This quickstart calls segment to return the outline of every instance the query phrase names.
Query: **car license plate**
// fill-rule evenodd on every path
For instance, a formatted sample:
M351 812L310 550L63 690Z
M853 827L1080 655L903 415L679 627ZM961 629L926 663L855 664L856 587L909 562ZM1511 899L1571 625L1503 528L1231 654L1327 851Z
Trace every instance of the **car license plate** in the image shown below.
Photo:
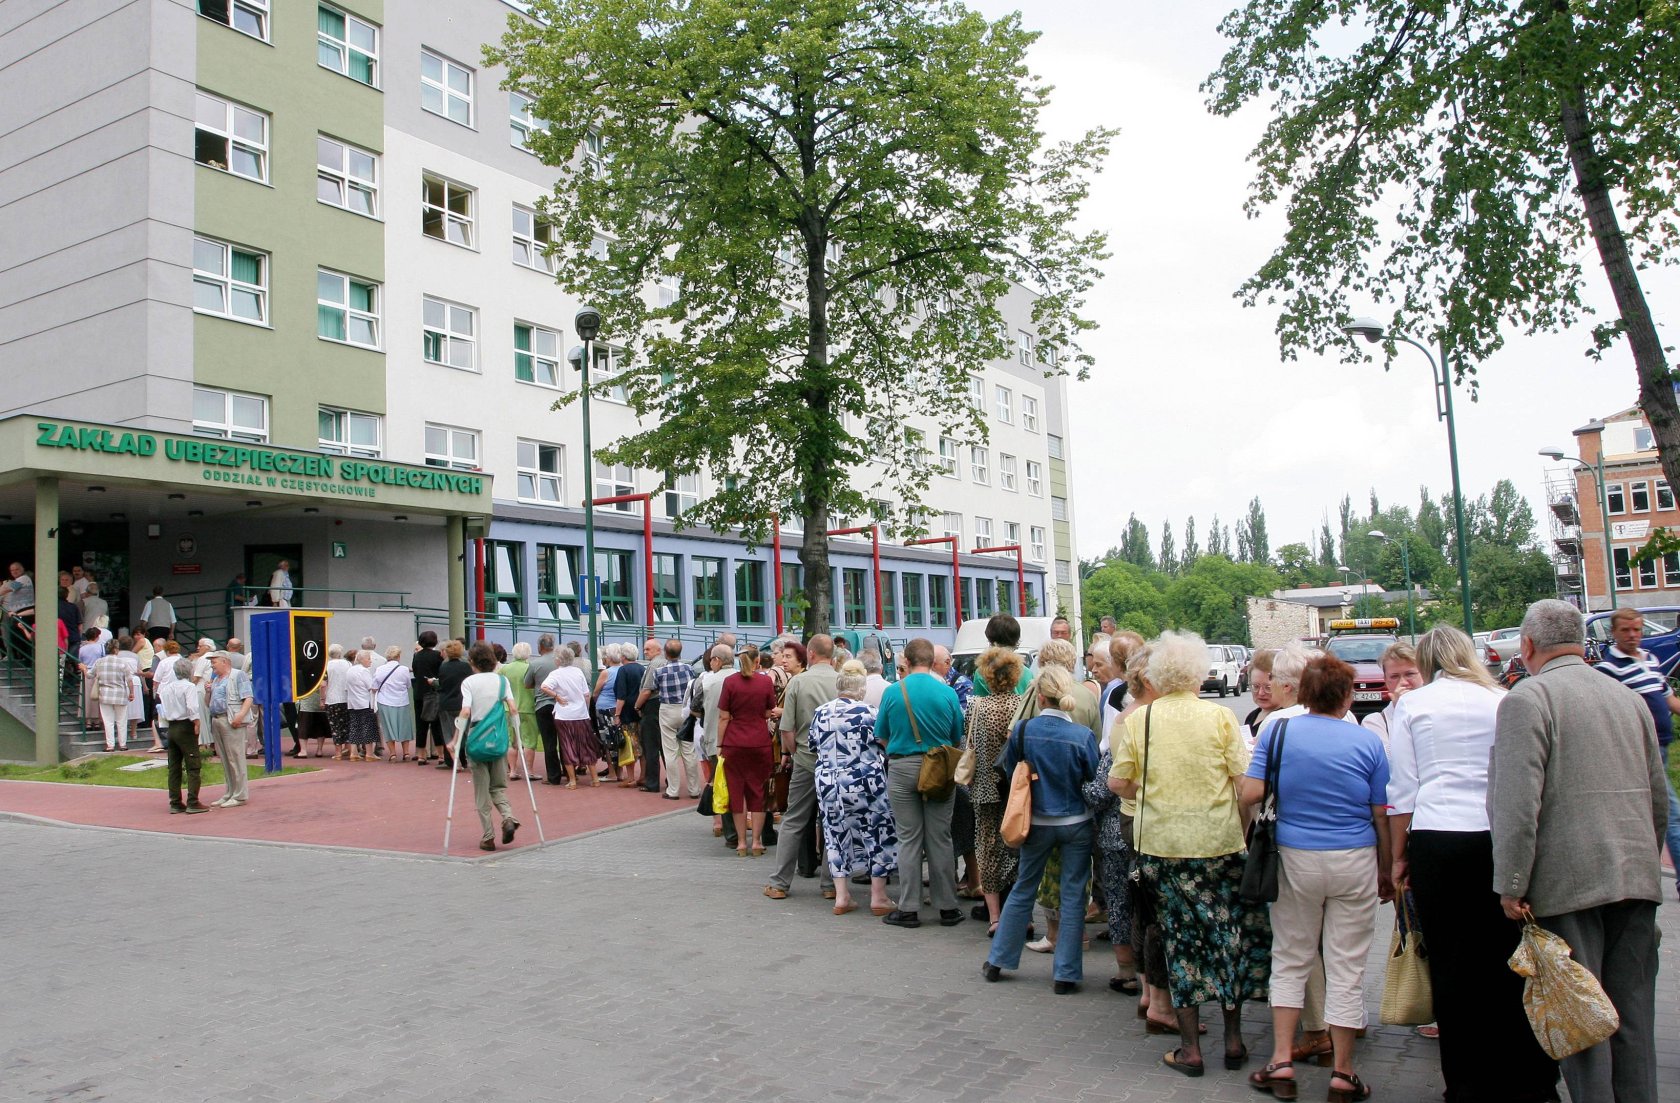
M1356 691L1352 698L1357 702L1374 702L1383 700L1381 691Z

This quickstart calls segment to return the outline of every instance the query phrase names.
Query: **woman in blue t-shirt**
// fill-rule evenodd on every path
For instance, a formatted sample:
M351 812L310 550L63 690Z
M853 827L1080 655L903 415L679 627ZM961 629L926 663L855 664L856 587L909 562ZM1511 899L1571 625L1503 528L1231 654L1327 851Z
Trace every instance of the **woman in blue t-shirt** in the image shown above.
M1328 1096L1333 1103L1367 1099L1371 1091L1352 1070L1356 1031L1364 1026L1363 981L1379 900L1391 899L1386 793L1390 766L1378 735L1341 719L1352 702L1354 670L1331 655L1319 655L1308 662L1299 680L1298 699L1308 713L1270 725L1257 743L1239 798L1246 809L1263 800L1268 761L1277 754L1277 838L1281 860L1278 899L1271 909L1273 939L1271 989L1275 1040L1272 1061L1249 1078L1253 1086L1280 1099L1297 1098L1291 1048L1314 961L1322 953L1326 980L1325 1019L1331 1034L1334 1061Z

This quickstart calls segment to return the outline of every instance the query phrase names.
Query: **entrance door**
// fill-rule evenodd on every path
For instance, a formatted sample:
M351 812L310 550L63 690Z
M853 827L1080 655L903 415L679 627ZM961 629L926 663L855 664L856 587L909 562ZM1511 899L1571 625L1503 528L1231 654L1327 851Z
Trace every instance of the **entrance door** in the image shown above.
M307 604L302 592L303 578L302 546L297 544L279 544L275 545L247 545L244 549L245 574L249 585L259 588L257 604L264 606L270 605L266 586L282 559L288 562L288 572L293 583L292 606L298 606Z

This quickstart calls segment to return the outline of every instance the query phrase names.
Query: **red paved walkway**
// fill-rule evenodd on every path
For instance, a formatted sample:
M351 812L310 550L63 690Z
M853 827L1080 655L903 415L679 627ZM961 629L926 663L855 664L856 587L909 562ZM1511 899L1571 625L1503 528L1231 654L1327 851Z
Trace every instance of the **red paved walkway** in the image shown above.
M420 854L441 854L451 773L406 762L353 763L310 758L286 763L319 767L317 772L251 781L248 805L193 816L170 815L164 790L0 780L0 812L22 813L63 822L190 835L352 847ZM683 809L692 814L693 801L675 802L604 780L598 788L582 784L576 792L532 782L545 837L550 841ZM450 855L465 858L490 857L478 849L479 829L469 777L458 777ZM510 782L509 798L522 826L510 849L538 844L538 832L524 781ZM206 786L201 796L206 804L221 797L221 786Z

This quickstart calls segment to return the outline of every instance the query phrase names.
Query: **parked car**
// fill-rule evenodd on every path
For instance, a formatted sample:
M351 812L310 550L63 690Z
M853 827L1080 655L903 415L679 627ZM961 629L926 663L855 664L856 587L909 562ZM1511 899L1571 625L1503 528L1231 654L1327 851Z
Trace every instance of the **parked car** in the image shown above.
M1357 718L1379 711L1387 704L1386 684L1381 665L1381 656L1388 647L1398 641L1399 621L1395 618L1361 618L1330 621L1324 650L1352 666L1355 673L1354 698L1351 710Z
M1245 645L1228 645L1238 653L1239 673L1237 687L1237 693L1247 693L1250 685L1250 671L1255 650Z
M974 618L961 622L951 649L953 665L962 674L974 677L979 656L989 647L984 634L989 618ZM1035 668L1038 651L1042 644L1051 638L1050 630L1054 617L1024 617L1018 618L1021 629L1021 637L1016 650L1030 670ZM1076 677L1082 681L1085 677L1083 658L1076 659ZM1084 654L1076 634L1074 640L1076 655Z
M1215 692L1221 697L1237 693L1241 674L1241 665L1236 648L1231 645L1211 644L1207 646L1208 662L1208 671L1201 688L1201 692Z

